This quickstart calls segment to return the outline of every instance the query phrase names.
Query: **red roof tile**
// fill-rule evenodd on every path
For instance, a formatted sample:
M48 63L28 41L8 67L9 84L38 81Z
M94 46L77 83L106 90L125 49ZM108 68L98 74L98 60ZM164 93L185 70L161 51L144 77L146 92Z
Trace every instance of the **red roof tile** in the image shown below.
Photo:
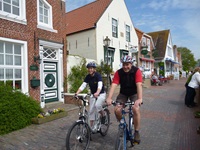
M141 41L142 37L144 33L144 32L140 30L137 28L135 28L136 33L138 37L139 41Z
M66 14L66 23L67 27L66 32L67 30L67 35L78 32L93 28L95 28L97 22L105 11L106 9L112 1L113 0L97 0L84 6L74 10L67 13Z

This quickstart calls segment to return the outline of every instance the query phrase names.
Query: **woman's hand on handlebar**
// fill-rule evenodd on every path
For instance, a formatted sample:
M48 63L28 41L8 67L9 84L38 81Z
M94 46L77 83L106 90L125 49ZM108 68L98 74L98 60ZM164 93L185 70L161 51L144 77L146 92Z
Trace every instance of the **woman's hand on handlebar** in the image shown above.
M99 94L99 92L98 94L97 92L92 95L96 98L98 98Z
M76 92L73 97L76 99L78 99L78 94Z

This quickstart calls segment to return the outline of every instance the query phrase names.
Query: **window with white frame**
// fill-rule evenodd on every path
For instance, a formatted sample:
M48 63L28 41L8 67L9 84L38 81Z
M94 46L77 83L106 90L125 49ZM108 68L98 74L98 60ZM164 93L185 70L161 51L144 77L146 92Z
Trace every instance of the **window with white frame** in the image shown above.
M112 18L112 36L117 38L118 36L118 21L116 19Z
M141 42L142 46L146 46L147 45L146 40L146 38L144 37L142 37L142 44Z
M26 24L26 5L25 0L0 0L0 18L1 18L9 20L20 23L25 24Z
M43 30L48 30L54 32L58 32L55 30L53 30L53 25L52 21L53 23L52 10L52 6L45 0L37 0L37 12L38 24L38 28L45 29Z
M27 90L27 85L26 86L25 83L26 80L26 85L27 83L27 79L24 78L27 77L27 70L25 70L25 65L23 60L25 60L24 55L25 57L24 53L27 53L23 51L25 46L21 43L18 43L10 41L4 41L0 40L0 82L8 83L14 87L12 88L23 90L21 91L26 93L29 92L24 90ZM26 59L27 61L27 58Z
M130 42L130 26L126 25L126 41L129 42Z
M40 0L39 1L39 22L42 23L47 24L48 26L49 22L50 18L49 19L50 13L49 15L50 11L49 9L50 9L45 3Z
M168 45L167 52L168 56L172 57L172 48L169 46Z
M148 45L147 50L150 51L150 39L147 39L147 47Z

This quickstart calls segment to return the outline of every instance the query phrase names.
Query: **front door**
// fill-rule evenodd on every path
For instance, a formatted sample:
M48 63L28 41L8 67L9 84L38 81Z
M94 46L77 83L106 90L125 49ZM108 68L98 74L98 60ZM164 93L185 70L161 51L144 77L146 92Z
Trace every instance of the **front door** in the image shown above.
M57 66L57 62L52 62L44 61L44 69L43 73L44 81L44 95L45 103L51 102L58 101L58 77Z

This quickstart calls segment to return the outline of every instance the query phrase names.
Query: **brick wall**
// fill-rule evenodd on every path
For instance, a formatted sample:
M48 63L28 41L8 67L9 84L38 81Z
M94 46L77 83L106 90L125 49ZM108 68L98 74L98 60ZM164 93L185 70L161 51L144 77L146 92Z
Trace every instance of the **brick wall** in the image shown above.
M63 72L65 77L66 75L66 39L65 32L66 34L65 14L65 4L63 1L59 0L47 0L50 5L52 6L53 24L53 28L59 32L57 33L56 33L40 29L37 28L37 1L35 0L27 0L26 3L26 13L27 25L25 25L18 23L10 21L4 19L0 19L0 37L10 38L13 39L27 41L28 47L28 67L32 64L34 63L34 55L39 55L39 39L61 43L63 43L64 46L63 51ZM40 89L39 87L34 89L29 85L29 92L32 97L39 100L40 99L39 94L40 96ZM28 71L29 83L30 85L30 79L34 76L38 78L40 77L39 71L30 71L30 68Z

